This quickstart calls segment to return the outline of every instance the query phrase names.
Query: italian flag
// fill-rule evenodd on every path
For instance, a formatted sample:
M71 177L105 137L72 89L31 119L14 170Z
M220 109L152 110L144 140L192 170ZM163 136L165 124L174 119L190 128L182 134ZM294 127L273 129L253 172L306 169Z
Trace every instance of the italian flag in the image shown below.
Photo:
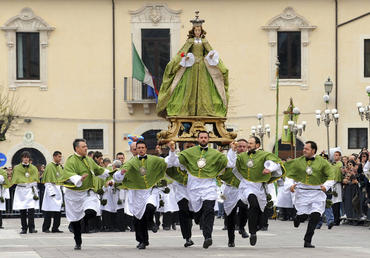
M158 91L156 87L152 76L147 68L138 54L134 44L132 42L132 77L145 84L151 87L155 92L158 96Z

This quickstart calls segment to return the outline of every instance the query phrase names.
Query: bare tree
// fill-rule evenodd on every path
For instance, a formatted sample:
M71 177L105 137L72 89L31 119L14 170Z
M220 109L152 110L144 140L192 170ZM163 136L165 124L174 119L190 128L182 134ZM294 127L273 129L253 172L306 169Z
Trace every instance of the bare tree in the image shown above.
M0 141L5 141L6 139L5 135L6 133L9 129L16 118L18 118L19 104L18 106L19 103L14 95L10 95L9 93L0 92Z

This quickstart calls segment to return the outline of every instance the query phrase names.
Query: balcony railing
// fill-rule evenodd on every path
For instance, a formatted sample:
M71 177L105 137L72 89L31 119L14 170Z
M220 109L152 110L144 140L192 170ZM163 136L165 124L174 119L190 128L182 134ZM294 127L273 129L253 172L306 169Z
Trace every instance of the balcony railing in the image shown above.
M145 115L146 114L150 114L151 113L151 109L154 109L156 104L156 100L154 96L149 96L148 91L148 86L145 85L141 82L131 77L124 77L124 100L127 104L128 106L129 112L131 115L135 113L134 112L135 106L142 105L144 110Z

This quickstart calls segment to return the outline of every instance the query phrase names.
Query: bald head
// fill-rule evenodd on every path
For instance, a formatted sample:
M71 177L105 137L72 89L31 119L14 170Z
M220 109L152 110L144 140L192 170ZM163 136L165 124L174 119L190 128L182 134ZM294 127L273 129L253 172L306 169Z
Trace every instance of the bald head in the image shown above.
M136 145L136 142L132 142L130 146L130 151L134 157L135 156L137 155Z

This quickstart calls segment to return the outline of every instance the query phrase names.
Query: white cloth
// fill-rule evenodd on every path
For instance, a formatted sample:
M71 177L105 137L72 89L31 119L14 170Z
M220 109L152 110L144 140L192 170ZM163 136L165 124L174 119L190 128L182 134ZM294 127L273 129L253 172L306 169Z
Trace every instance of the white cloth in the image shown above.
M102 210L114 213L117 212L117 207L118 197L119 191L113 188L115 187L111 186L105 187L104 185L103 190L104 190L103 199L107 200L107 201L106 205L101 205L101 210Z
M54 211L58 212L61 211L63 200L62 195L61 186L53 184L54 183L45 183L45 188L43 200L41 209L44 211Z
M343 198L342 193L342 184L340 182L336 182L333 187L333 191L337 193L337 196L332 195L332 201L334 205L334 203L338 203L342 202Z
M5 211L6 209L6 203L5 199L10 199L10 197L9 188L5 188L3 187L1 188L1 192L0 197L1 195L4 199L4 200L3 204L1 201L0 204L0 211Z
M191 53L189 53L185 56L187 57L182 57L181 62L180 60L180 65L183 67L190 67L194 64L195 60L195 58L193 54ZM189 59L186 59L187 58Z
M226 214L229 215L235 207L240 199L240 193L239 189L233 186L227 185L226 184L223 193L224 197L225 195L224 205L224 209Z
M240 182L239 187L240 193L240 197L242 201L250 206L248 200L248 198L250 194L254 194L257 198L261 211L263 212L267 203L266 193L262 183L257 183L242 179Z
M164 212L174 212L179 211L179 208L176 199L176 192L175 194L173 183L167 186L170 190L171 191L167 194L163 194L164 208Z
M39 209L39 200L35 200L33 199L34 195L33 191L38 197L38 194L37 183L26 183L24 184L18 184L16 187L13 202L13 210L32 209Z
M216 66L219 62L219 55L217 51L215 50L211 50L207 55L205 58L207 60L208 64L212 66ZM212 54L212 58L211 56Z
M287 189L284 187L285 181L284 184L280 186L278 186L278 193L277 198L276 207L287 208L293 208L292 194L289 189Z
M117 197L117 201L118 203L118 199L122 200L121 201L121 204L116 203L118 204L117 205L117 210L121 209L125 209L125 205L126 195L127 190L123 189L117 189L117 193L116 191Z
M4 175L0 175L0 184L3 184L5 180L3 176Z
M149 202L155 206L157 205L158 193L156 193L157 196L152 195L152 189L137 190L129 189L127 192L127 196L128 208L131 214L132 213L137 219L141 219L143 217L146 207L146 206Z
M97 212L97 214L100 214L100 202L96 194L92 191L74 191L69 189L65 189L65 199L66 215L68 222L72 222L81 220L85 215L84 210L91 209Z
M198 212L201 208L203 204L203 201L208 200L217 200L217 189L216 180L213 178L201 178L195 177L188 173L188 175L187 190L191 205L193 207L194 211L194 212Z
M176 202L178 202L185 198L185 199L189 200L189 197L187 192L187 188L186 186L175 181L175 182L172 183L173 187L173 189L175 193Z

